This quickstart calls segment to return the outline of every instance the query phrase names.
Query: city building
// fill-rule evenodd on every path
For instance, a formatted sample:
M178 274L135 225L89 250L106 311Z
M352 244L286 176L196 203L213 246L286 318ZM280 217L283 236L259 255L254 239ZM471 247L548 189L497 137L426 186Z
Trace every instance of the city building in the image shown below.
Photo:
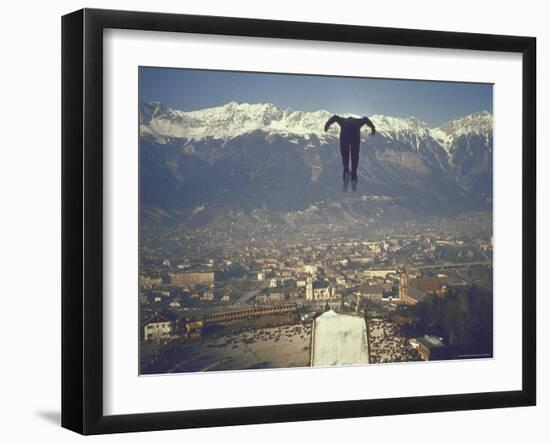
M367 278L371 278L378 277L386 278L389 274L396 274L397 270L393 268L372 268L367 270L363 271L363 276Z
M265 293L260 293L256 295L255 298L256 303L262 303L262 304L267 302L267 294Z
M371 255L370 257L366 256L362 256L358 257L350 257L350 262L353 264L369 264L373 261L373 257Z
M381 301L384 296L391 291L391 286L386 284L362 284L358 289L359 295L373 301Z
M409 283L410 286L414 286L423 292L440 296L446 292L446 287L442 278L436 277L418 277L418 278L410 280Z
M140 275L139 280L139 284L145 289L150 289L156 286L157 285L161 285L162 283L162 278L159 276L152 276Z
M413 305L423 300L427 295L426 293L414 287L408 287L404 288L400 287L399 296L400 302L404 304Z
M401 302L406 304L413 305L419 302L428 295L431 294L441 296L445 294L447 288L442 278L438 277L424 277L410 278L405 271L400 275L399 296Z
M276 291L274 292L270 292L268 296L267 297L267 302L272 303L280 303L284 302L285 298L285 296L284 292L280 291Z
M198 337L202 334L203 322L201 321L196 321L194 322L188 322L184 324L185 332L187 337Z
M445 347L442 341L437 337L429 335L424 335L424 336L416 338L416 347L413 341L413 346L417 348L418 353L423 360L434 360L441 359L445 357L444 353Z
M313 282L312 278L308 278L306 286L306 300L309 301L323 300L327 300L331 298L331 288L329 282L325 281L317 281Z
M168 337L172 331L172 321L165 317L159 314L157 314L145 322L143 326L144 330L144 336L145 340L149 341L154 340L160 340Z
M212 271L208 271L204 272L200 271L190 271L188 272L179 272L169 273L172 285L176 286L183 287L190 285L209 284L214 283L215 277L215 273Z
M341 286L347 287L347 280L345 276L340 276L336 277L336 284L340 285Z
M285 304L281 304L263 307L253 307L209 314L204 317L204 323L213 323L227 321L242 318L246 318L256 316L266 315L290 312L297 308L295 303L289 303Z

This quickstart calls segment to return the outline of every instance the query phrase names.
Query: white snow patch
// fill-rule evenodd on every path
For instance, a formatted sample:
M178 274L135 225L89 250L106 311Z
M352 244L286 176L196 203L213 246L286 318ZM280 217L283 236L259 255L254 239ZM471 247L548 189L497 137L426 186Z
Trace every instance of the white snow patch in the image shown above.
M205 209L205 207L204 205L200 205L196 207L192 210L192 215L195 215L201 212Z
M311 362L312 366L327 366L361 364L369 364L369 354L366 324L365 320L361 315L336 313L335 311L330 310L315 319L312 337L312 347Z
M439 128L435 128L430 130L432 136L445 151L449 154L450 147L452 143L453 139L453 137Z

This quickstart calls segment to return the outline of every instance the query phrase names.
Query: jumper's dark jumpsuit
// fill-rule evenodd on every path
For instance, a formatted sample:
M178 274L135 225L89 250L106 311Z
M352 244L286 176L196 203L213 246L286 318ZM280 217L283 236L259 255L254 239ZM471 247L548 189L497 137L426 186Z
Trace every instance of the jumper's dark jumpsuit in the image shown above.
M360 142L360 131L363 125L368 125L371 129L373 135L375 132L375 126L367 117L359 118L350 117L346 118L334 115L325 123L325 130L326 132L333 123L337 123L340 127L340 148L344 169L344 173L349 172L350 153L351 151L351 174L352 180L357 180L357 170L359 158Z

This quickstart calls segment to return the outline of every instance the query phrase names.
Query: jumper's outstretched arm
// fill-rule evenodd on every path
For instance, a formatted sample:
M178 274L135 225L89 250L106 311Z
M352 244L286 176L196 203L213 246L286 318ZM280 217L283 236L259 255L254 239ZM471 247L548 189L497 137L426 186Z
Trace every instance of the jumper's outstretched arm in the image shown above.
M331 125L338 121L341 118L337 115L333 115L325 124L324 129L325 132L327 132Z
M366 124L371 129L371 133L373 136L376 132L375 126L374 125L371 120L367 117L365 117L363 118L364 124Z

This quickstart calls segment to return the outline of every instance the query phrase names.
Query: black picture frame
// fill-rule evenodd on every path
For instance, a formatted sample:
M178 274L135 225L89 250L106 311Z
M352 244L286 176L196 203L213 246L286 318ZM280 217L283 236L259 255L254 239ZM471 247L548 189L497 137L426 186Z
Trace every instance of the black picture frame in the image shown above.
M84 9L63 16L62 21L62 426L83 434L95 434L326 419L526 406L536 405L536 125L536 38L417 30L221 17ZM324 41L507 52L522 54L523 77L522 120L523 194L522 275L522 388L516 391L492 392L299 404L292 404L123 415L103 415L103 293L103 147L103 31L109 28Z

